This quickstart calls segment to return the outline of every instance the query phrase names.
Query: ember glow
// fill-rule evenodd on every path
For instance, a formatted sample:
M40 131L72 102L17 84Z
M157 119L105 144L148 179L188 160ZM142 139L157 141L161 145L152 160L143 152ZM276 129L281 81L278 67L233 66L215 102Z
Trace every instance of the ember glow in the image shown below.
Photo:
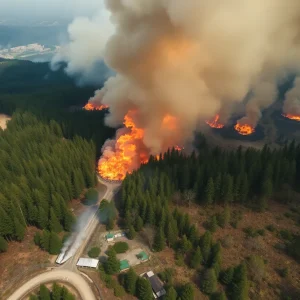
M255 130L251 125L247 124L242 124L244 125L237 123L234 127L237 132L242 135L249 135L255 132Z
M108 106L107 105L103 105L103 104L99 106L95 105L90 102L88 102L83 108L83 109L88 110L100 110L100 111L108 108Z
M206 121L206 125L207 123L211 128L215 128L220 129L224 127L224 124L220 123L219 120L220 117L219 114L217 114L214 119Z
M300 123L300 115L286 114L282 114L283 116L292 120L299 121Z

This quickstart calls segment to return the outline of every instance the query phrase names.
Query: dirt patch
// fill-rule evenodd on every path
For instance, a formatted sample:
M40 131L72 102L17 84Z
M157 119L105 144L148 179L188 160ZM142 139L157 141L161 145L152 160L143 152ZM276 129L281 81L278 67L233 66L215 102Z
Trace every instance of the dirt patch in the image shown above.
M0 126L4 131L7 127L7 123L10 119L11 121L11 117L8 116L3 114L0 114Z
M280 299L280 291L287 280L293 288L300 290L300 265L297 263L282 250L278 250L273 246L284 243L279 234L280 230L287 230L295 234L299 234L299 227L290 215L291 211L287 205L282 205L272 201L269 205L270 209L264 212L256 212L250 209L237 205L231 206L231 216L235 212L239 212L242 218L235 229L230 225L225 228L218 228L213 235L214 241L223 241L225 237L230 236L232 241L230 247L222 247L222 269L236 265L251 255L257 255L263 258L266 264L266 277L258 283L251 283L250 294L250 299ZM180 211L189 214L192 223L198 227L200 233L203 234L206 230L203 225L209 220L211 216L222 211L225 207L219 206L208 208L199 207L198 205L193 205L189 208L180 206ZM264 229L264 235L255 237L248 237L244 231L246 227L251 227L257 230ZM164 262L167 267L174 266L172 255L165 251L157 255L165 260ZM194 274L184 269L181 270L176 267L177 275L179 271L180 276L179 280L192 279ZM278 269L283 269L288 267L289 271L288 279L280 277L278 273ZM273 225L275 229L272 233L265 228L269 225Z
M39 230L34 227L28 227L23 241L21 243L13 241L9 243L7 252L0 254L0 291L3 292L14 282L16 283L28 274L42 268L45 264L49 264L51 257L48 253L43 251L33 243L35 242L33 240L34 234Z

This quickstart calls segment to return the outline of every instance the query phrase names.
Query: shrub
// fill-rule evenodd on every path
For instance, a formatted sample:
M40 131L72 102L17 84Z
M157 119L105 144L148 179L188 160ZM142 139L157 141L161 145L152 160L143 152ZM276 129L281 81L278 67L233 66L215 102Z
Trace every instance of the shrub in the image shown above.
M257 232L259 235L264 236L265 234L265 230L263 229L258 229Z
M201 290L206 294L210 294L216 291L217 285L217 280L216 275L214 269L207 269L204 273L201 282Z
M114 249L116 253L125 253L129 248L128 244L125 242L117 242L113 245L113 249Z
M293 239L293 235L290 231L286 230L280 230L279 234L281 238L288 241L292 241Z
M8 245L5 239L1 236L0 237L0 253L2 252L6 252L7 250Z
M259 256L255 255L251 255L247 261L247 266L249 273L250 276L253 281L258 282L262 280L265 276L266 275L265 266L264 260Z
M259 235L257 231L258 230L253 229L255 228L249 227L244 228L243 230L246 234L247 237L257 237Z
M120 284L116 283L114 287L114 294L116 297L120 297L120 298L124 296L125 296L126 293L124 289Z
M279 269L277 270L279 275L284 278L288 277L289 271L289 269L287 268L282 268L284 269Z
M91 248L88 252L88 256L92 258L100 257L99 256L100 252L100 248L98 247L95 247Z
M96 189L92 188L90 188L90 189L86 191L85 196L85 204L88 204L89 205L97 203L98 199L98 191Z
M270 224L265 227L268 231L273 232L275 231L275 229L274 225Z

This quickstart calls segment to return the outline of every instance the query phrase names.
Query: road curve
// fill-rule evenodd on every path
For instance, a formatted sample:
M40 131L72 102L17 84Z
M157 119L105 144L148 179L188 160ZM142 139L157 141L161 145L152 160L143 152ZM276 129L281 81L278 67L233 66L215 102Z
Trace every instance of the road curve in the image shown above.
M29 293L35 288L42 284L50 282L65 282L74 287L77 291L83 300L96 300L95 296L92 290L89 285L82 276L77 273L72 272L67 270L57 269L52 270L48 271L37 276L33 278L27 282L13 293L7 300L20 300Z

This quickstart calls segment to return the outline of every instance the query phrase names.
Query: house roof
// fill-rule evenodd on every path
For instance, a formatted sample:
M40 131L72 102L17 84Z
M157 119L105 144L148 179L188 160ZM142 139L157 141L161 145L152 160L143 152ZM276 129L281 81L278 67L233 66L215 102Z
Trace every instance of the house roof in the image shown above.
M98 259L86 258L80 258L77 263L76 265L82 267L98 268L97 267L97 266L99 262L99 260Z
M150 259L149 258L149 257L146 252L142 251L143 252L140 252L137 256L139 259L143 261L144 260Z
M120 263L120 269L121 271L129 268L130 266L127 260L121 260Z
M157 275L155 275L152 271L145 273L146 278L149 280L152 287L153 291L157 294L163 291L164 290L163 285L163 284L160 279L159 279Z

